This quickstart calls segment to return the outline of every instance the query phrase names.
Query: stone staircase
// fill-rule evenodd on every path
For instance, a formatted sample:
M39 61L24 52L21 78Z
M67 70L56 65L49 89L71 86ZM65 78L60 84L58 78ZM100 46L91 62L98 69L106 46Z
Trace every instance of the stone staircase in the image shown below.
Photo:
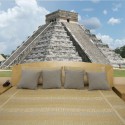
M111 63L109 61L105 56L100 50L93 42L90 38L86 33L85 29L81 27L78 23L69 23L63 22L63 24L70 33L74 38L76 42L77 42L88 57L89 58L91 62L106 64L107 64Z
M50 24L44 24L46 25L39 26L37 31L33 33L33 35L29 37L28 38L25 42L23 42L21 46L17 47L17 48L16 50L12 52L11 56L5 60L5 61L0 67L1 68L6 68L14 64L17 64L21 62L27 55L32 49L39 39L39 35L45 32L45 31L49 25L52 25Z
M33 48L30 54L26 57L22 63L31 62L49 61L82 61L82 58L81 58L76 50L75 45L74 47L72 40L71 42L69 35L68 37L67 33L64 28L60 22L53 22L51 26L41 35L40 34L39 40L35 46Z
M78 14L76 13L63 10L59 10L46 15L46 24L42 26L39 26L37 31L34 31L32 36L29 36L27 40L23 42L21 46L18 46L16 50L12 52L10 57L3 62L0 67L1 68L6 68L19 63L35 62L46 61L76 61L91 62L105 64L110 64L114 66L115 67L124 66L125 68L125 61L117 54L109 48L107 44L102 43L102 41L98 39L97 39L95 35L90 33L90 31L78 23Z
M90 33L90 31L88 30L86 30L86 34L90 37L92 41L100 50L105 56L109 61L112 66L115 67L125 67L125 62L121 56L113 51L114 50L110 49L108 45L103 43L101 40L97 39L95 35Z

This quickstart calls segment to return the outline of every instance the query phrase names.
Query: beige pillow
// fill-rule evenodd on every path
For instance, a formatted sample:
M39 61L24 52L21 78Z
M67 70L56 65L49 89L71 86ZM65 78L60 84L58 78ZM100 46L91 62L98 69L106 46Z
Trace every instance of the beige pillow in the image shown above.
M21 78L17 86L18 89L22 89L20 88L24 89L22 88L27 89L37 89L37 84L39 76L41 72L40 70L25 69L23 71L22 69Z
M57 88L61 88L61 69L44 69L46 70L42 70L43 83L43 87L44 89Z
M78 69L72 68L73 69L69 68L66 68L65 71L65 79L64 88L71 89L83 89L84 87L84 83L83 79L84 75L84 70L80 69L76 68Z
M107 80L106 72L89 72L87 73L88 77L89 85L89 90L109 90L110 88L110 87Z

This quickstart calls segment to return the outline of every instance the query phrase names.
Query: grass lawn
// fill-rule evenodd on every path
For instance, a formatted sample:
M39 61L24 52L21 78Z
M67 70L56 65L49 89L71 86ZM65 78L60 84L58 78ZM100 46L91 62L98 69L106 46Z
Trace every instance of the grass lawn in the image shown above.
M125 70L119 70L115 69L114 72L114 77L125 77Z
M12 71L0 71L0 77L11 77Z
M115 69L114 72L114 77L125 77L125 70L121 70ZM12 72L10 71L0 71L0 77L11 77Z

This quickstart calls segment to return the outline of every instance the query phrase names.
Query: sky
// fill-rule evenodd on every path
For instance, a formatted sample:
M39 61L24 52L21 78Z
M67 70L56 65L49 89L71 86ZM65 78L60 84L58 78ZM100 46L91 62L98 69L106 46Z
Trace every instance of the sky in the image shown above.
M108 44L111 49L114 49L121 46L125 45L125 13L124 15L125 9L125 0L72 0L22 0L0 0L0 53L6 54L10 55L12 51L16 49L22 42L27 40L27 37L32 35L33 32L37 30L39 25L41 25L45 24L45 15L49 14L50 13L59 9L64 10L70 11L78 13L78 17L79 21L80 24L85 26L88 29L90 29L91 33L96 34L97 38L102 40L104 44L105 43Z

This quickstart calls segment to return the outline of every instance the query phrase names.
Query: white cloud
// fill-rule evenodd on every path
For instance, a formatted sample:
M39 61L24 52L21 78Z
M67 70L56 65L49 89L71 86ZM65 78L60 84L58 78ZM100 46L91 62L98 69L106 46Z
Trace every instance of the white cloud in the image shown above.
M7 47L6 46L4 42L0 42L0 53L1 53L6 50Z
M16 4L21 7L25 7L23 8L28 7L29 9L29 6L31 10L33 7L37 7L37 3L36 0L30 0L30 2L25 0L15 0Z
M101 1L99 0L90 0L94 3L97 3Z
M92 29L96 29L100 27L101 25L100 21L97 17L93 17L88 19L83 20L83 23L87 28Z
M122 6L122 4L120 3L118 4L113 4L113 6L112 10L114 11L118 11Z
M80 21L82 21L82 17L78 14L78 21L82 22Z
M74 10L69 11L71 12L75 12L76 14L76 11Z
M10 8L6 11L0 11L0 44L1 42L4 49L2 49L1 53L5 53L10 54L12 50L13 50L17 47L16 46L20 45L23 40L26 40L26 38L28 35L32 35L32 32L40 25L44 24L45 22L45 15L49 13L49 11L44 8L39 6L36 1L37 0L29 0L31 1L25 0L15 0L15 4L17 4L12 8ZM3 43L4 41L4 45Z
M108 11L107 13L107 10L103 10L103 14L106 15L107 15Z
M121 19L116 18L112 17L108 20L108 24L114 25L117 24L121 23Z
M78 14L78 21L81 21L82 19L81 15ZM74 12L77 13L75 10L70 10L70 12Z
M111 36L107 35L103 35L99 33L95 36L97 36L97 38L102 40L102 42L108 44L110 48L114 49L118 47L120 47L124 45L125 45L125 39L113 39Z
M91 12L95 9L91 8L85 8L81 10L87 12Z

